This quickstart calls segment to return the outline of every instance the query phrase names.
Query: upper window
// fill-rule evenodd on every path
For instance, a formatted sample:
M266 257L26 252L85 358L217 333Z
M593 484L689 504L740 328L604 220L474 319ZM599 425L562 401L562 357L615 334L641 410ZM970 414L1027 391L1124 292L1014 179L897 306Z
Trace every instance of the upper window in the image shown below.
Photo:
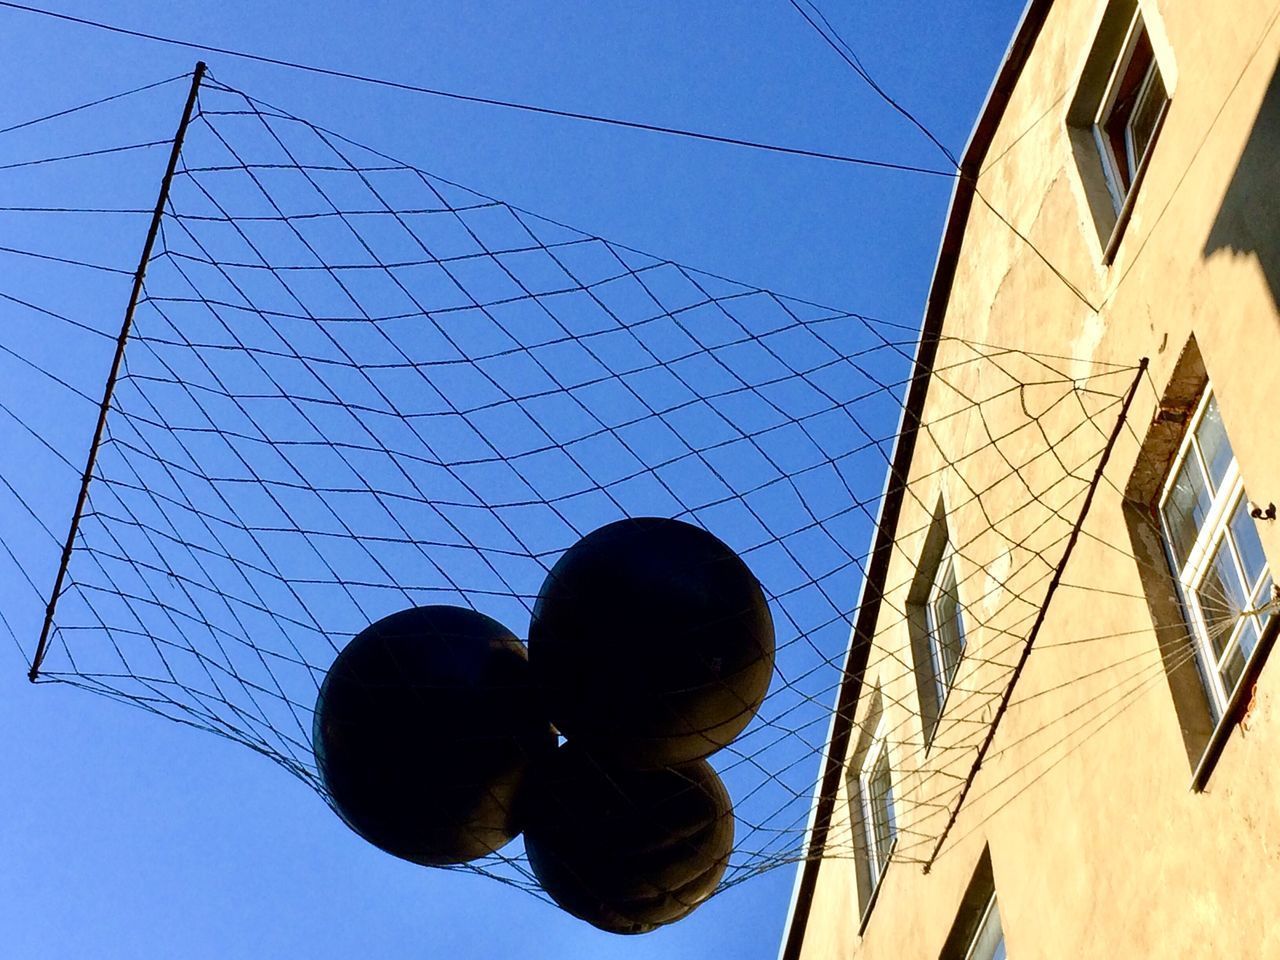
M1132 20L1120 55L1115 62L1108 85L1093 122L1093 132L1115 211L1119 214L1136 182L1143 162L1154 140L1158 125L1169 99L1141 13L1136 11Z
M1137 0L1111 0L1106 8L1067 113L1067 129L1089 209L1094 220L1105 261L1110 261L1115 254L1170 101L1169 79L1162 70L1148 25Z
M906 599L907 626L910 640L924 742L927 748L931 747L966 648L967 635L963 606L960 599L961 579L959 565L959 557L948 528L944 496L939 495L920 553Z
M868 865L873 882L878 881L889 861L897 837L897 827L892 775L887 742L878 736L877 741L868 753L860 779Z
M934 574L926 611L931 656L940 713L954 680L965 644L965 630L958 595L958 587L953 550L949 542Z
M1255 523L1250 514L1242 479L1212 391L1207 387L1191 419L1160 499L1159 512L1167 550L1196 649L1201 670L1215 718L1221 717L1268 620L1273 585Z

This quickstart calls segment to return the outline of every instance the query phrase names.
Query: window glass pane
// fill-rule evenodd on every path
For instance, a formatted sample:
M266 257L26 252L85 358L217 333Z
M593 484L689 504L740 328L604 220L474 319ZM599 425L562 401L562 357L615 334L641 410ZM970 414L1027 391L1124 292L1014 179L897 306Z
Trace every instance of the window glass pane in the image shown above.
M1215 489L1220 485L1234 456L1223 426L1218 406L1215 397L1211 397L1195 432L1200 448L1209 471L1212 484Z
M939 683L944 695L953 680L964 647L965 637L954 565L949 559L940 574L937 594L932 605L931 618L934 629Z
M870 785L872 815L878 864L878 868L883 868L896 832L896 823L891 774L887 749L882 749L873 767Z
M965 960L1005 960L1006 956L1003 933L996 898L993 896L989 909L967 955Z
M1238 573L1224 540L1219 542L1212 561L1199 586L1197 592L1209 639L1217 656L1221 656L1246 605L1246 595Z
M1252 655L1253 651L1256 647L1259 640L1259 635L1256 627L1252 621L1249 621L1246 626L1241 632L1239 640L1240 650L1243 657L1245 659Z
M1181 571L1210 507L1211 499L1202 471L1193 455L1188 455L1184 459L1163 507L1163 511L1177 565Z
M1273 578L1268 574L1259 588L1255 593L1253 599L1253 606L1256 607L1262 606L1272 601L1274 596L1274 585ZM1271 611L1267 611L1260 614L1260 623L1265 626L1271 615Z
M865 815L864 825L866 833L867 855L868 866L873 882L880 872L880 863L877 855L876 844L876 834L874 818L871 812L872 808L869 802L865 809Z
M1241 634L1242 645L1248 639L1248 650L1240 646L1235 647L1221 668L1221 675L1226 694L1231 695L1242 674L1247 656L1257 644L1257 636L1250 622Z
M1248 514L1247 499L1242 495L1230 521L1231 534L1243 565L1248 585L1252 587L1257 585L1266 568L1266 560L1254 520Z
M1118 77L1113 88L1114 98L1109 112L1103 120L1102 125L1115 159L1123 191L1128 192L1139 157L1130 157L1126 137L1142 86L1153 63L1153 51L1145 30L1140 23L1131 56Z
M1167 94L1157 66L1152 62L1146 87L1142 91L1133 112L1129 127L1129 131L1134 169L1141 163L1154 136L1157 122L1167 98Z

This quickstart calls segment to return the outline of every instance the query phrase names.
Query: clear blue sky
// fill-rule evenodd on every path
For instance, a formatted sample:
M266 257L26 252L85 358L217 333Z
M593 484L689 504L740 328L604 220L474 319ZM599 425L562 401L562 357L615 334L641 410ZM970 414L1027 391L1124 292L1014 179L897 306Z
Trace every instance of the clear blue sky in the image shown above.
M347 831L306 787L249 750L71 689L26 684L24 662L10 646L0 657L0 765L8 776L0 801L0 917L7 956L49 958L451 956L772 957L781 932L794 874L782 868L717 897L685 922L642 938L611 938L525 895L484 879L416 868L378 853ZM919 319L951 182L450 102L208 56L218 78L456 181L610 238L757 285L911 325ZM942 160L919 133L877 100L784 0L744 4L682 5L461 3L275 6L232 1L202 6L133 2L112 5L108 16L124 26L459 91L833 152L936 167ZM1022 3L954 4L911 0L870 9L828 2L823 8L873 74L958 154L1013 28ZM0 127L191 68L195 54L0 9ZM90 124L47 124L0 140L0 164L46 154L170 136L183 91L178 83L137 109L96 112ZM146 218L98 218L88 230L50 216L0 213L0 245L90 258L132 270ZM108 342L0 304L0 342L96 396L110 355ZM48 304L115 333L128 280L51 270L0 253L0 292L46 288ZM96 411L0 356L0 398L76 461L81 461ZM38 456L11 423L0 424L0 468L60 535L74 499L75 478ZM111 174L76 181L76 203L149 207L164 159L163 148L127 156ZM58 558L0 489L0 535L46 590ZM4 555L0 555L0 606L30 654L41 610ZM0 204L57 205L37 177L0 171ZM103 17L102 6L67 2L64 11Z

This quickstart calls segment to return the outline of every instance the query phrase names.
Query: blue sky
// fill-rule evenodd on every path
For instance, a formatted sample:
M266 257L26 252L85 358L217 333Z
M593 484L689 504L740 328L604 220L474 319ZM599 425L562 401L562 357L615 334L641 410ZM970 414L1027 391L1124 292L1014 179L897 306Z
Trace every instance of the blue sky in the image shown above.
M685 922L639 939L610 938L517 891L485 879L417 868L377 853L346 831L307 788L244 747L67 688L26 684L21 656L10 647L0 683L0 761L10 776L3 802L1 915L14 957L183 957L496 955L701 956L709 950L747 957L773 956L785 916L793 870L780 868L717 897ZM217 78L467 186L610 238L749 283L905 324L917 324L951 182L450 102L208 56ZM110 16L121 25L443 88L813 149L930 166L943 162L930 143L874 97L786 2L638 10L624 4L502 4L314 6L305 10L231 2L199 8L144 3L114 4ZM823 7L873 75L958 154L1021 6L994 2L958 17L952 4L920 2L869 10ZM190 69L194 54L1 9L4 88L0 127ZM169 137L183 96L180 82L134 101L0 137L0 162ZM150 207L164 159L163 147L124 155L116 167L100 161L65 180L8 173L2 204L54 205L74 193L76 205ZM0 212L0 245L84 258L132 270L146 218L99 216L89 220ZM25 291L28 298L114 334L127 293L127 278L51 267L0 254L0 292ZM0 343L96 396L111 352L108 341L3 304ZM96 411L6 355L0 362L0 399L75 462L81 461ZM0 468L58 534L64 531L77 481L7 421ZM0 489L0 535L41 588L50 582L58 558L6 491ZM29 653L42 610L3 555L0 603ZM93 17L97 7L61 8Z

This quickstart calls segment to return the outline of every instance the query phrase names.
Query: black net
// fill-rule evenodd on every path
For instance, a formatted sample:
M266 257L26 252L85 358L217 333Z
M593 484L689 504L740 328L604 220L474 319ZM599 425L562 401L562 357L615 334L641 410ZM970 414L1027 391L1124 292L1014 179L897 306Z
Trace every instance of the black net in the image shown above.
M821 306L689 268L574 229L433 176L210 80L200 94L150 262L39 678L73 684L246 744L324 794L311 748L316 693L339 649L373 621L413 605L452 604L484 612L523 638L547 570L583 535L624 517L674 517L710 531L744 559L764 588L776 628L776 667L766 700L747 730L709 760L729 790L737 826L723 887L807 855L806 832L856 615L864 603L882 604L872 640L889 654L872 704L904 695L933 650L966 702L931 725L884 729L899 766L928 749L935 758L897 827L896 857L925 860L946 822L1072 536L1135 375L1133 367L1090 365L946 337L931 344L930 420L919 424L911 474L890 470L920 343L917 329ZM965 636L942 643L936 623L913 651L911 625L927 607L915 571L891 564L882 591L863 596L877 522L887 495L906 504L893 539L912 557L935 544L942 478L949 477L943 554L956 558L954 580L928 589L963 598ZM521 840L462 867L537 891ZM854 815L834 825L824 855L851 853L869 841Z

